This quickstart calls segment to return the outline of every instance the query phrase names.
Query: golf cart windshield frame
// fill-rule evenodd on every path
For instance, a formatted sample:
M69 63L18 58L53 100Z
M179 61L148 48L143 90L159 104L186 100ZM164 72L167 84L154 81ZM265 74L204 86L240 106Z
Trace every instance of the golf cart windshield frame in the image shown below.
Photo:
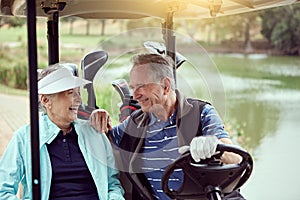
M39 139L38 106L37 79L37 68L38 64L37 51L36 26L37 9L36 0L30 0L26 1L26 10L24 8L16 6L14 0L1 0L1 14L8 15L19 15L22 9L24 16L27 16L28 40L28 64L30 91L30 113L32 158L39 158ZM59 25L58 27L60 12L63 12L67 5L66 5L68 1L61 1L53 0L54 4L47 5L43 10L43 15L39 9L38 11L39 16L44 16L48 17L47 27L49 59L48 60L49 64L53 64L59 62ZM158 12L157 17L161 18L165 21L162 24L162 31L167 53L175 62L176 43L175 42L176 39L173 30L173 18L177 7L182 9L180 3L185 1L175 1L180 4L170 7L163 7L168 10L165 12ZM40 166L39 159L32 159L32 165L33 199L34 200L40 199L41 195L40 184ZM272 7L272 3L278 5L284 5L299 2L299 0L286 0L284 1L266 1L261 7L257 7L257 9ZM212 7L206 3L209 9L210 15L215 16L221 11L217 9L217 4ZM248 3L244 6L249 10L256 10L255 5L249 4L249 1L237 1ZM130 15L137 17L149 17L150 15L138 15L135 12L135 15ZM175 64L174 66L174 74L176 78ZM211 2L223 2L221 1L216 1L212 0ZM86 16L82 12L81 17ZM204 3L199 1L198 5ZM239 11L235 11L235 13L239 13ZM130 18L129 13L127 18ZM172 1L165 1L169 3ZM183 10L182 15L185 13ZM228 14L232 14L229 11ZM68 14L64 15L68 17ZM111 16L108 13L107 16Z

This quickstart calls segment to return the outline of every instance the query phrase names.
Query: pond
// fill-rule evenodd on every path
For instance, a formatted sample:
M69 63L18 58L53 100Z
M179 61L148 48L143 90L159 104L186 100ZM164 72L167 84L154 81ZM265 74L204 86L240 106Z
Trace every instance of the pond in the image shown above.
M299 124L300 116L300 57L270 57L258 55L247 56L237 55L216 55L211 57L217 62L221 72L227 99L226 110L228 115L226 117L228 120L235 119L240 123L245 124L244 129L244 137L243 145L252 152L255 162L253 175L247 183L242 189L243 194L250 199L260 200L267 199L300 199L300 192L297 185L300 177L300 172L298 168L300 161L297 159L299 150L297 149L300 139L298 135L300 132Z
M254 161L254 171L247 183L241 189L244 196L248 199L262 200L271 199L285 199L289 200L300 199L300 192L297 185L300 177L298 151L297 147L300 143L300 130L299 126L300 118L300 57L271 56L254 54L249 55L235 54L210 54L193 52L186 56L189 61L182 65L177 71L177 86L185 92L187 96L194 96L211 102L218 110L234 140L241 145L252 154ZM109 61L107 67L103 67L98 74L99 85L104 86L111 83L114 79L126 77L130 67L129 55L124 55ZM112 94L110 105L115 106L119 100L111 100L117 98L117 94Z

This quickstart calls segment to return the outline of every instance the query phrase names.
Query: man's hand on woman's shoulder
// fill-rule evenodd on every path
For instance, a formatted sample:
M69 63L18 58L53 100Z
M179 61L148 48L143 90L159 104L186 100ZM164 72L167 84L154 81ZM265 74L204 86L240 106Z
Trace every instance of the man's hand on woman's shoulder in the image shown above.
M89 119L90 123L91 126L99 132L102 133L106 133L111 129L112 129L109 113L104 109L95 109L91 114L91 115Z

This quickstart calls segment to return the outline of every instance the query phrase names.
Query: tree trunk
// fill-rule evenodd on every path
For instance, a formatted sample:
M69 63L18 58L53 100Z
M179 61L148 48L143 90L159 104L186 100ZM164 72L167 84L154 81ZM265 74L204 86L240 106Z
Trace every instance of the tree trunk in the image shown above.
M69 34L72 35L73 35L73 26L74 20L70 20L70 28L69 26L70 30L69 28Z
M249 17L247 21L246 19L245 30L244 36L245 38L244 43L245 47L245 51L246 53L250 53L253 52L252 43L251 45L250 29L250 24L252 20L253 17Z
M86 20L87 24L86 22L86 35L90 35L90 21L88 20Z
M104 36L105 34L105 28L106 22L103 18L101 21L101 36Z

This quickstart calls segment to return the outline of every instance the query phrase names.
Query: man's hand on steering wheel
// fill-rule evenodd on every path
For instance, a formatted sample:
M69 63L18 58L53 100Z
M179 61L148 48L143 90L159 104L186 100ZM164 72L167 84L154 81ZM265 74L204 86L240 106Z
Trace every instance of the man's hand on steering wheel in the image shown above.
M179 148L179 153L183 154L184 153L189 150L194 161L196 162L200 162L201 158L203 161L204 159L209 158L215 154L217 146L220 142L219 139L215 136L200 136L192 139L190 146L184 146Z

